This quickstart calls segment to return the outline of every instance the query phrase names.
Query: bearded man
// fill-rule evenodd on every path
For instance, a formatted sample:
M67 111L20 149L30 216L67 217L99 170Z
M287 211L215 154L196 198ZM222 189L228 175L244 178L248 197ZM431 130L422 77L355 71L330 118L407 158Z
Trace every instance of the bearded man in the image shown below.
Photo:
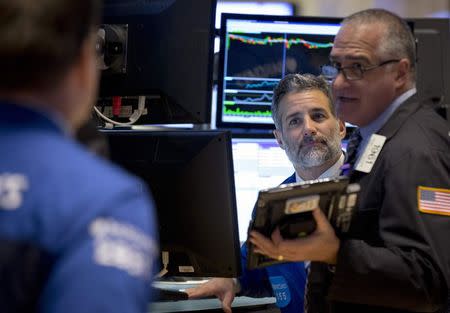
M279 145L285 152L294 167L295 171L283 184L298 182L314 179L338 176L345 158L341 148L341 140L345 135L345 125L337 118L330 90L327 82L323 78L310 75L291 74L284 77L274 90L272 105L272 115L275 125L274 135ZM214 295L221 300L224 312L231 312L231 305L236 294L254 297L275 296L277 305L282 313L303 313L306 273L309 262L293 262L269 266L262 269L250 270L246 268L247 249L245 243L241 248L241 256L243 272L242 276L237 279L225 278L215 278L195 288L186 290L190 298L196 298Z

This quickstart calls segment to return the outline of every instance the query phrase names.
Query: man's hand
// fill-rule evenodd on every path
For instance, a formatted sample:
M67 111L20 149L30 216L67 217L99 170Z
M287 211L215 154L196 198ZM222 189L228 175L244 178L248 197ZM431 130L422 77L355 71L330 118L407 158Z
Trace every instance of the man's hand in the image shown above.
M222 305L223 311L227 313L232 313L231 304L234 299L237 287L235 281L231 278L214 278L199 286L194 288L190 288L185 291L189 296L189 299L202 298L202 297L215 296L221 301Z
M336 264L337 254L340 245L340 241L336 236L334 230L323 213L320 209L316 209L312 212L316 222L316 230L309 235L303 238L288 240L283 239L278 228L273 232L270 239L255 231L251 231L249 239L255 247L255 252L265 255L277 260L298 261L302 261L306 260L313 261L319 261L331 264Z

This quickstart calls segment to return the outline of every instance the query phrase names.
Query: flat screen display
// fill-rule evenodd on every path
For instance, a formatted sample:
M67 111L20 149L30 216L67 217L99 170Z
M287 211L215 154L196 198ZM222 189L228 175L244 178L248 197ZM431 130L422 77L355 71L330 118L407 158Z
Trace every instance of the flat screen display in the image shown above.
M221 29L221 48L220 53L216 118L216 127L221 128L229 128L235 131L246 129L264 129L269 130L274 128L270 109L274 87L286 74L295 73L309 73L317 75L321 73L321 66L327 63L334 37L339 29L341 19L312 17L277 16L230 14L223 14Z

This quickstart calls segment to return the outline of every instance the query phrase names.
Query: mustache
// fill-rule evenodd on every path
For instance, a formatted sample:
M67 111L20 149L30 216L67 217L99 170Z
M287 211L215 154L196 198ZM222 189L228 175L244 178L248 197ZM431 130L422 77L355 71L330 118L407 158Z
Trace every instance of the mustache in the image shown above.
M317 135L306 135L308 136L304 136L299 146L299 150L306 146L307 145L318 143L324 144L324 145L328 146L328 141L326 137Z

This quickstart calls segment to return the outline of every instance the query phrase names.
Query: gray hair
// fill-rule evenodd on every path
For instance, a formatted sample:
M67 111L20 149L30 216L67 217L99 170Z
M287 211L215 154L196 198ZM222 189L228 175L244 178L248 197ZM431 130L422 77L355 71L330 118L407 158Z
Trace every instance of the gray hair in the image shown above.
M272 116L274 122L277 129L282 129L282 118L279 112L279 106L280 102L284 96L292 92L299 93L314 90L319 90L328 98L330 110L334 117L336 114L335 109L329 84L323 77L310 74L288 74L277 85L274 90L271 108Z
M380 23L385 25L385 31L382 42L382 43L378 48L378 53L391 58L406 58L410 61L412 76L412 80L415 81L416 46L415 38L407 22L397 15L387 10L374 8L376 9L368 9L353 14L344 19L341 26L350 25L348 24L359 26L365 24L371 24Z

